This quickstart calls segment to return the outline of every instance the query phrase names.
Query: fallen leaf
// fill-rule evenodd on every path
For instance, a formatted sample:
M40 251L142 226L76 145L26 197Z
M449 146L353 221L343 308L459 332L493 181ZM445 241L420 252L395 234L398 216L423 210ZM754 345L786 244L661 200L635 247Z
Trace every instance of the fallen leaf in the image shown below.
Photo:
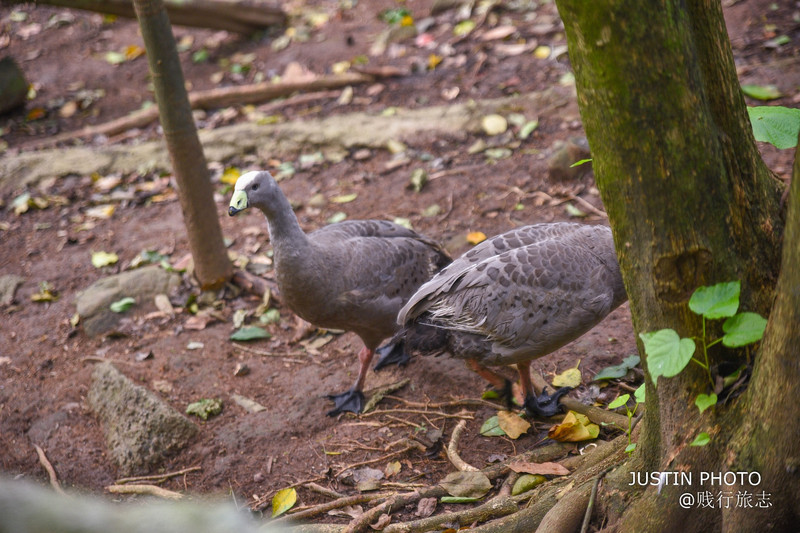
M581 384L582 380L581 372L578 367L580 363L579 359L575 367L568 369L554 377L552 381L553 386L557 388L562 387L568 387L573 388L577 387Z
M217 319L209 314L197 314L190 317L185 321L184 326L185 329L199 331L204 329L212 322Z
M443 59L442 57L432 53L432 54L429 55L428 60L428 68L429 70L433 70L441 63Z
M588 418L584 415L569 411L562 422L562 423L552 426L548 432L548 436L554 440L562 442L575 442L597 438L599 434L599 426L590 422Z
M774 85L764 85L766 86L750 84L746 84L741 86L742 91L745 95L757 100L767 101L770 100L777 99L783 96L779 89Z
M125 59L129 61L137 58L145 54L145 49L137 45L130 45L124 48L124 53Z
M513 461L507 465L510 469L518 473L562 476L569 475L570 471L565 467L559 463L553 462L536 463L524 461Z
M481 35L480 38L481 41L487 41L504 39L514 34L517 30L516 26L510 25L503 25L488 30Z
M474 232L468 232L466 239L469 244L476 245L483 241L487 238L483 232L478 231Z
M531 475L533 474L525 474L520 476L514 484L511 493L513 495L517 495L526 492L547 481L547 478L539 474Z
M387 464L384 470L384 475L388 478L400 472L402 468L402 464L398 461L394 461Z
M335 213L328 218L327 221L328 224L334 224L340 222L341 222L347 219L347 214L343 212L340 211Z
M154 303L157 309L163 313L170 316L174 316L174 309L169 299L166 294L157 294L154 298Z
M353 201L358 197L357 193L352 193L348 194L340 195L330 198L330 202L339 204L348 203Z
M481 121L481 127L486 134L492 136L504 133L508 127L508 123L505 117L497 114L491 114L483 117Z
M53 302L57 300L59 296L57 291L46 281L39 284L39 292L31 295L31 300L40 303Z
M439 484L452 496L458 497L481 498L492 488L492 483L485 474L479 471L460 471L448 474Z
M225 168L221 177L220 178L220 182L231 185L235 185L236 182L241 175L241 170L236 167L229 167Z
M536 58L541 59L547 59L551 54L551 48L543 45L538 47L534 50L533 54Z
M466 497L448 496L444 496L439 500L443 503L460 504L473 503L477 502L481 498L473 497ZM454 532L456 531L451 529L449 530L445 530L445 533Z
M527 432L531 425L529 422L525 420L517 414L512 412L503 410L498 412L498 425L510 439L516 439Z
M253 400L240 395L235 393L231 395L231 397L235 403L250 413L257 413L266 410L266 407Z
M103 219L107 219L111 217L115 211L115 207L116 206L109 204L95 206L90 208L85 211L85 215L91 218Z
M385 529L391 521L391 517L388 513L383 513L376 522L370 525L371 528L378 531Z
M499 418L496 414L485 421L481 427L480 430L481 435L489 437L492 436L505 436L505 432L500 426L499 422Z
M74 101L69 101L62 105L59 110L58 113L61 118L69 118L75 115L78 109L78 104Z
M434 512L438 503L437 498L433 497L431 498L423 498L419 500L417 508L415 515L419 517L424 518L431 516Z
M217 415L222 412L223 405L221 399L203 399L187 405L186 414L194 415L206 420L211 416Z
M279 516L289 510L295 505L297 498L296 490L293 488L287 488L277 491L272 500L272 518Z
M352 506L347 506L337 509L328 510L327 514L331 516L345 516L354 519L360 518L364 513L363 508L359 505L350 505Z
M122 313L130 309L136 302L134 298L130 297L125 297L121 299L113 302L112 302L109 307L112 312L118 313Z
M93 252L91 256L91 261L92 265L96 268L101 268L105 266L112 265L117 263L119 259L117 255L118 254L101 251L97 252Z
M469 34L476 26L475 20L467 19L460 22L454 26L453 31L454 36L464 36Z
M257 326L247 326L239 329L230 335L230 340L237 341L247 341L270 338L271 334L262 328Z
M632 355L627 357L618 365L613 365L603 368L594 376L593 380L611 379L615 379L623 377L627 374L628 371L640 363L640 357L637 355Z
M186 349L191 351L194 350L198 350L204 348L204 342L192 341L187 344Z

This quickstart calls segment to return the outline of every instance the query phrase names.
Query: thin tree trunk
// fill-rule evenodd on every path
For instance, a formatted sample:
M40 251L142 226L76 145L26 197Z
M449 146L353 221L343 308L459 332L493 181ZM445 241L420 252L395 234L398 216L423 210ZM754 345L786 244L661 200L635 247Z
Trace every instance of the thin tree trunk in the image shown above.
M178 186L178 192L195 267L195 274L202 288L217 288L230 278L232 269L224 244L212 187L206 162L194 123L185 87L184 80L169 20L161 0L133 0L145 44L162 126L174 173Z
M567 35L583 122L592 151L596 178L614 234L636 333L672 327L683 337L701 337L701 320L688 310L688 299L698 286L733 280L742 280L741 309L768 314L774 296L783 227L779 203L781 185L763 163L754 142L738 80L719 2L691 0L687 2L556 0ZM742 417L746 399L720 405L699 415L693 404L697 394L708 392L708 378L695 364L674 378L660 378L657 390L650 379L645 356L647 406L641 438L629 468L645 472L687 469L694 473L724 471L732 444L729 440L738 427L734 420ZM678 502L683 486L667 486L659 494L651 487L623 518L622 531L711 531L721 529L723 513L720 508L682 508ZM718 344L710 353L712 365L721 361L746 363L745 350L729 350ZM621 470L608 476L609 486L629 488L630 472ZM687 446L701 430L712 434L712 443L704 448ZM719 325L713 324L709 334L716 336Z

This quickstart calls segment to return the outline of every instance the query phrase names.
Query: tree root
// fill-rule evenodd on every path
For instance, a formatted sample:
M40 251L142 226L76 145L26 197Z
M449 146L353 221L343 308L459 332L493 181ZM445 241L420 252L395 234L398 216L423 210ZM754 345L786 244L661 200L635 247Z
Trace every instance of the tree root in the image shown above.
M106 487L106 491L116 494L132 494L149 495L171 500L179 500L183 498L183 494L165 489L154 485L128 484L130 485L111 485Z
M460 420L453 430L450 441L446 449L447 456L451 463L460 471L477 471L479 469L465 462L458 453L458 442L462 433L466 426L466 420Z
M34 444L39 460L42 465L45 469L48 475L50 484L55 491L60 494L65 494L59 483L55 470L46 455L43 449L39 446Z

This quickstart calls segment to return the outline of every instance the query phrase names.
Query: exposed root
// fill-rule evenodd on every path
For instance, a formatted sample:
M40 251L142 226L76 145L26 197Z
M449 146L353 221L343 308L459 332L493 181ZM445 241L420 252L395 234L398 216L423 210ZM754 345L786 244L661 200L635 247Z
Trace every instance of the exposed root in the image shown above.
M183 498L183 494L165 489L154 485L128 484L130 485L112 485L105 487L108 492L119 494L133 494L148 495L170 500L179 500Z
M46 455L43 449L39 445L34 444L38 457L40 462L47 472L50 484L55 491L60 494L65 494L59 483L55 470Z
M201 466L194 466L170 473L133 477L121 478L116 480L114 484L119 485L133 482L148 481L153 481L156 483L161 483L170 478L201 470Z
M466 426L466 420L460 420L453 430L450 441L446 449L447 456L451 463L460 471L478 471L479 469L469 464L462 459L458 453L458 442L462 433Z

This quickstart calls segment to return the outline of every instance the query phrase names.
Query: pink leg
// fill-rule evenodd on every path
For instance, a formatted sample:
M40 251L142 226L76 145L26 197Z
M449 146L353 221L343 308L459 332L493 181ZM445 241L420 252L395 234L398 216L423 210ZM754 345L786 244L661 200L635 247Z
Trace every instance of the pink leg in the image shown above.
M524 362L517 363L517 368L520 378L520 383L522 388L523 398L527 398L534 394L534 390L530 374L531 361Z
M507 379L500 375L490 370L474 359L467 359L466 364L470 369L486 380L499 391L505 390Z
M370 350L365 346L361 350L358 355L360 365L357 379L353 387L355 390L362 391L370 365L374 355L374 351Z

